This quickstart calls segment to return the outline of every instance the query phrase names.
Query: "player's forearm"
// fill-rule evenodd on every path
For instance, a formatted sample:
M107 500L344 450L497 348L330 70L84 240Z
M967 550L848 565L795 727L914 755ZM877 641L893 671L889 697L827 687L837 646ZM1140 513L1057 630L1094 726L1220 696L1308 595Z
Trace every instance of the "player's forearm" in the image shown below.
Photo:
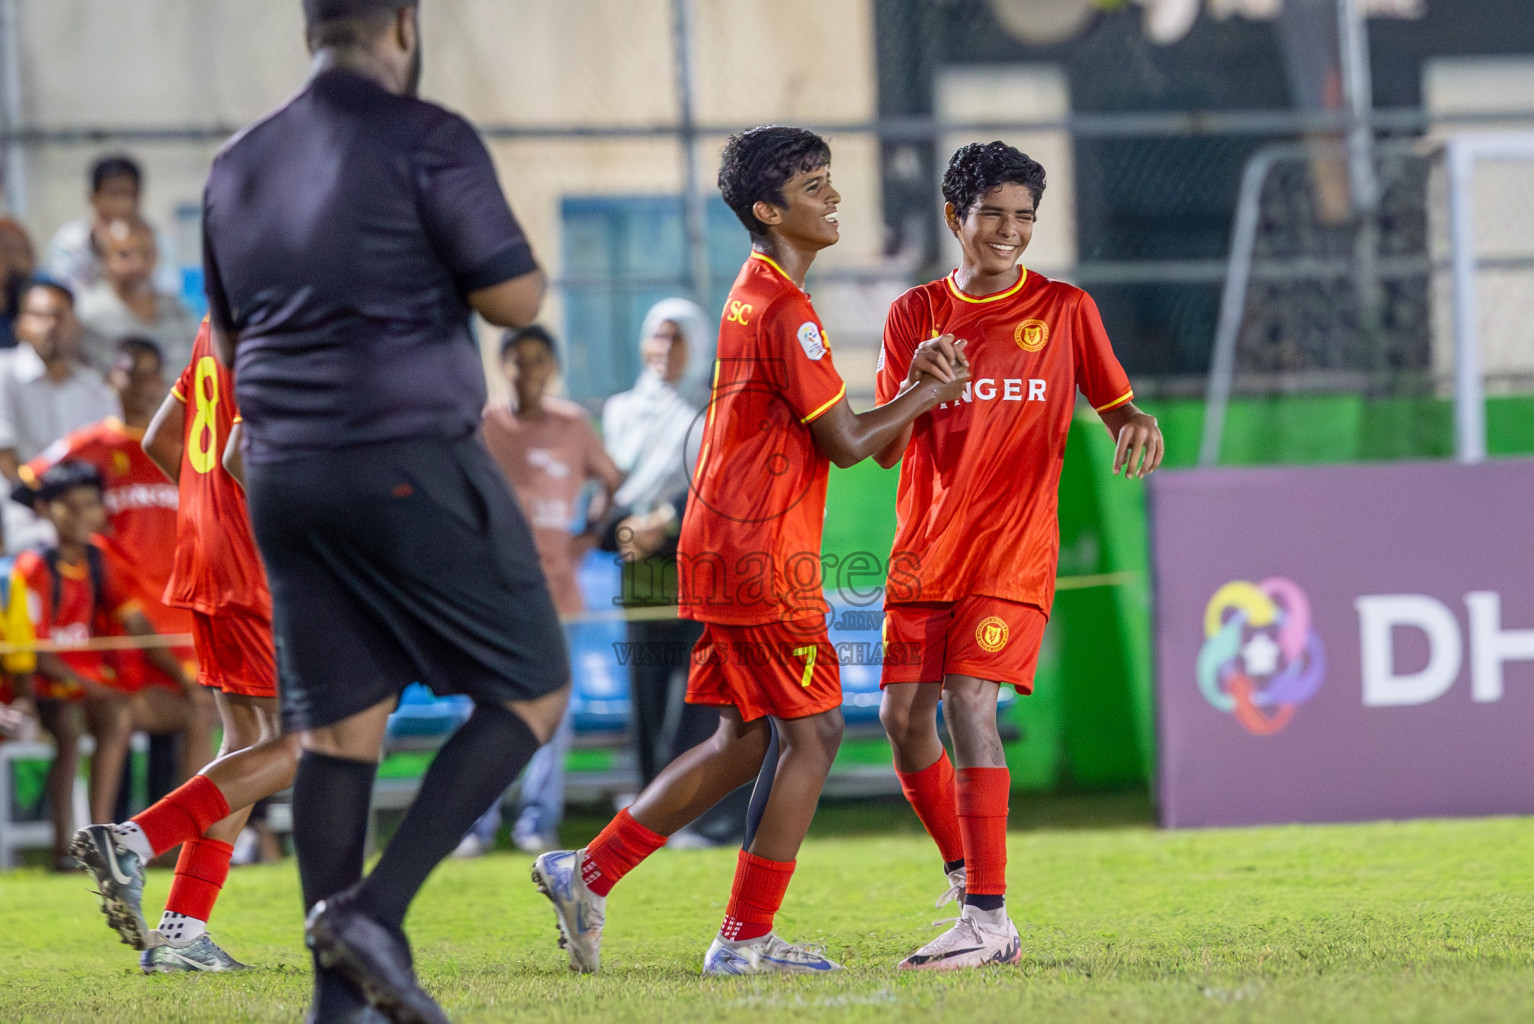
M939 392L943 385L936 381L926 380L907 388L891 402L860 414L853 413L844 400L811 426L821 451L839 467L846 468L876 454L884 454L902 440L914 419L939 405Z
M177 482L184 449L184 431L185 405L173 395L168 394L155 414L145 432L141 445L147 457L173 482Z
M874 456L876 462L883 468L887 469L896 465L902 460L904 452L910 441L912 430L912 424L907 424L896 439Z
M243 491L245 487L245 471L243 459L242 434L242 421L236 421L231 429L222 458L223 467L235 481Z

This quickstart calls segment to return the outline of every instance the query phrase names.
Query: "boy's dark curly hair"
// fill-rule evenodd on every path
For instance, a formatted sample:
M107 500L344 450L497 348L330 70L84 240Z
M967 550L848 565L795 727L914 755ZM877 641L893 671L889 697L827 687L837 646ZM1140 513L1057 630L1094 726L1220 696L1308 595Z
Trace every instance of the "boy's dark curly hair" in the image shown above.
M726 203L756 241L766 238L767 228L753 215L752 208L760 200L780 207L787 204L781 188L794 175L826 166L830 163L830 148L823 138L808 130L789 126L769 125L753 128L730 137L723 151L718 185Z
M1015 183L1027 187L1037 208L1046 185L1044 167L1018 150L1000 141L988 143L973 143L965 145L955 152L950 160L942 180L942 192L946 201L952 204L959 220L963 221L982 197L1004 184Z

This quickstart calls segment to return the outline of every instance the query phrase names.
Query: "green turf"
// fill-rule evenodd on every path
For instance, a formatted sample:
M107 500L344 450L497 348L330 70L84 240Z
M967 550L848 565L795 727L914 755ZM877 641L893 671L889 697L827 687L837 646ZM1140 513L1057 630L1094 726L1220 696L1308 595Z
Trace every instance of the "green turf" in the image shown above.
M552 915L527 882L528 857L507 853L445 865L432 879L408 922L425 982L459 1021L881 1021L893 1019L1019 1024L1029 1021L1516 1021L1534 1018L1534 818L1171 833L1150 828L1143 796L1072 798L1018 797L1010 846L1011 909L1025 941L1022 966L946 976L896 974L892 963L928 937L941 881L930 845L905 812L884 803L829 805L807 845L779 925L795 939L823 942L849 971L822 978L701 980L695 973L724 906L734 851L661 852L622 885L611 900L603 976L572 977L554 946ZM104 924L80 879L29 871L0 876L0 991L5 1019L37 1022L299 1021L310 980L299 941L295 873L290 863L233 872L214 929L228 950L264 968L245 975L143 978ZM151 876L151 899L162 898L168 874ZM571 822L566 839L589 833L594 821Z

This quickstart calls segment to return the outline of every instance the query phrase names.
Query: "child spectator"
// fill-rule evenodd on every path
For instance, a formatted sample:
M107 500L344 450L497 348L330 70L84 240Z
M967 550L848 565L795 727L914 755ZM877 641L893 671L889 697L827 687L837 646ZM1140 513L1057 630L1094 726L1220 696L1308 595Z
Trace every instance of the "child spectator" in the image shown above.
M42 642L82 645L78 651L40 651L5 655L3 668L18 675L20 693L35 700L40 724L54 738L58 751L47 778L46 791L54 824L55 870L73 870L67 851L73 831L71 804L80 737L88 731L96 741L90 772L89 803L92 820L109 822L135 721L165 716L165 701L149 695L154 687L131 693L143 680L121 678L107 652L84 646L93 638L117 634L152 635L154 631L138 605L116 586L92 537L106 522L100 474L89 464L67 460L49 469L37 482L36 504L58 533L57 545L20 554L14 564L5 615L5 633L10 643L25 645ZM152 649L146 657L184 688L192 686L173 656L163 649Z

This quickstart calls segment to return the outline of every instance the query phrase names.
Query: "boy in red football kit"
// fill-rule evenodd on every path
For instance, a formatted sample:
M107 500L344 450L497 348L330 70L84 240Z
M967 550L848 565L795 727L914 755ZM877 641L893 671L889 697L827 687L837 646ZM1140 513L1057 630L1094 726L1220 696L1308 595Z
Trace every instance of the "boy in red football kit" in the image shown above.
M214 944L205 927L228 871L233 842L244 825L251 803L291 785L298 752L295 737L282 736L277 716L270 596L262 564L255 548L242 491L222 461L238 422L231 376L214 356L206 320L195 339L191 360L144 435L144 451L178 486L179 499L174 564L164 597L167 604L190 611L201 685L212 689L224 727L223 744L215 761L152 807L121 825L93 825L77 833L73 849L99 883L104 914L126 943L141 951L140 964L145 973L234 970L243 966ZM144 863L177 845L182 845L165 911L157 928L149 931L141 911Z
M105 525L101 475L92 465L70 459L49 468L35 482L36 508L56 527L58 544L41 552L24 551L13 565L4 632L10 642L27 646L39 640L71 645L114 634L153 635L154 631L138 603L117 583L93 537ZM24 689L32 672L40 724L56 739L57 752L46 783L55 827L55 857L62 857L68 834L72 785L78 760L78 740L87 729L97 741L91 767L89 803L92 817L109 817L121 777L134 719L149 717L154 688L121 681L107 652L90 648L74 651L9 654L3 659L6 672L16 673ZM177 660L164 648L150 650L147 658L181 689L190 687Z
M853 414L830 356L830 344L802 285L816 252L836 242L839 195L830 183L830 150L821 138L803 129L767 125L729 139L718 180L724 198L751 235L753 248L730 293L722 318L714 383L679 544L680 615L705 623L688 683L687 701L721 707L720 728L713 737L674 760L585 850L545 853L534 862L533 879L553 903L574 970L598 970L606 896L616 882L681 828L762 770L774 721L782 748L759 825L741 853L724 922L703 960L703 974L831 971L840 967L815 951L783 941L771 929L842 734L839 665L827 638L820 575L821 533L829 463L848 466L891 445L916 416L958 396L967 377L961 355L932 344L914 351L902 393L874 412Z
M1052 597L1058 553L1057 490L1077 389L1084 394L1117 442L1113 471L1143 477L1160 463L1164 445L1155 420L1134 407L1129 383L1110 346L1094 302L1084 291L1019 267L1045 184L1043 167L1007 144L995 143L966 145L953 155L943 180L946 222L962 244L962 265L949 276L905 292L889 311L877 385L880 402L895 398L913 354L924 340L945 333L964 339L973 382L958 401L940 406L878 455L881 465L902 461L890 581L886 590L885 641L916 654L884 665L881 713L903 790L943 855L952 895L964 903L956 926L902 961L901 968L948 969L1019 961L1021 942L1005 911L1006 821L1010 779L994 717L1000 684L1028 694ZM957 772L938 738L935 713L940 697L954 744Z

